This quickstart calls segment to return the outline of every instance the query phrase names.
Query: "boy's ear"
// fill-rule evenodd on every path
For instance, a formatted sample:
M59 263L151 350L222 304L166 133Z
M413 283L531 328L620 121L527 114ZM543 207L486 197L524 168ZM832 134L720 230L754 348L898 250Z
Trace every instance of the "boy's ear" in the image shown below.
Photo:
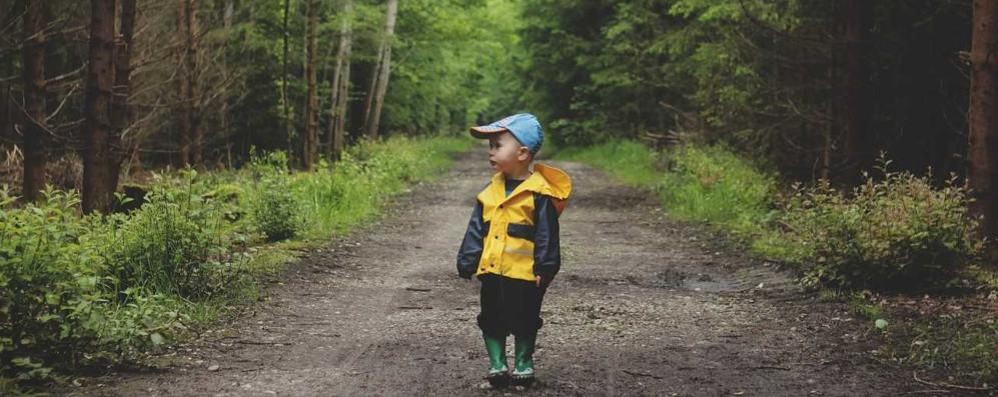
M518 150L518 155L517 157L519 161L526 161L530 159L531 158L531 154L528 148L524 146L520 146Z

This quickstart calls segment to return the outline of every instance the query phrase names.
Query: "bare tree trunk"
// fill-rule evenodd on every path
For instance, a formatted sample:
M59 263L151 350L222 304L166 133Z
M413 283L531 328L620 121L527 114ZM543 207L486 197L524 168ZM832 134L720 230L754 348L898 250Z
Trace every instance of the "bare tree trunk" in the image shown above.
M117 190L121 166L127 155L124 142L124 132L130 124L132 119L128 99L131 93L130 84L132 48L134 30L135 26L136 0L121 0L120 32L114 62L115 66L114 87L111 105L111 117L114 132L109 136L109 185L113 190Z
M372 68L371 73L370 82L367 89L364 106L364 116L361 130L361 134L368 136L369 128L378 78L380 74L380 70L383 64L384 52L384 46L379 44L379 48L377 58Z
M969 206L972 215L984 217L980 230L984 237L996 237L998 230L998 188L995 174L998 169L998 3L993 0L973 0L973 32L970 57L971 77L969 116L969 135L967 185L972 190L975 201Z
M331 118L328 130L327 142L330 142L329 157L331 161L339 161L344 145L344 131L346 110L348 99L350 75L350 60L352 41L351 33L352 0L345 0L342 13L343 21L341 26L339 47L337 55L337 61L331 84L331 93L330 110Z
M46 10L44 0L31 0L27 2L23 22L24 43L23 48L23 75L25 112L22 149L24 157L22 181L22 192L24 200L35 201L46 180L46 167L47 157L45 145L46 128L45 121L47 115L45 98L46 82L45 74ZM6 96L3 101L8 102Z
M284 6L283 25L283 46L281 99L284 110L284 118L287 143L287 148L289 159L292 154L292 124L290 113L288 93L288 77L289 45L289 34L288 25L290 9L290 0L285 0Z
M114 46L114 28L115 0L91 0L89 60L85 105L85 113L86 119L83 130L84 137L82 207L85 212L106 211L109 207L114 188L110 186L108 177L110 152L108 136L112 129L111 121L109 116L114 76L113 62Z
M177 0L176 30L178 37L177 57L178 77L178 100L181 105L181 114L179 118L179 162L178 166L182 168L190 166L191 162L192 128L190 116L192 103L191 105L190 80L192 76L192 71L188 69L186 58L188 54L187 49L187 20L186 13L188 0Z
M394 30L397 12L398 0L388 0L387 6L385 36L382 44L383 52L382 60L378 70L377 83L374 95L374 103L367 123L367 136L373 139L378 137L380 118L385 95L387 91L388 82L390 74L392 44L394 36Z
M870 97L869 39L874 17L874 2L869 0L846 0L840 13L844 40L841 57L843 75L840 80L842 84L840 124L844 141L843 147L847 164L845 177L849 180L858 180L860 172L872 166L877 152L870 135L871 108Z
M188 80L189 87L188 91L189 97L188 117L190 121L191 137L191 161L195 167L203 167L203 152L204 130L202 119L202 95L199 83L199 30L197 18L196 0L185 0L186 32L186 53L185 60L187 64L185 68L190 74Z
M319 7L318 0L309 0L307 4L307 29L305 74L307 87L305 114L305 141L302 164L305 170L312 170L318 153L318 112L316 71L317 57L317 30Z
M227 83L222 85L220 112L220 133L225 137L226 157L226 163L228 168L232 169L232 144L231 135L229 131L229 121L228 117L229 105L228 91L229 71L228 59L225 55L225 48L222 49L223 57L223 65L221 69L222 81ZM223 25L226 37L226 42L230 38L234 8L233 0L226 0L223 12Z

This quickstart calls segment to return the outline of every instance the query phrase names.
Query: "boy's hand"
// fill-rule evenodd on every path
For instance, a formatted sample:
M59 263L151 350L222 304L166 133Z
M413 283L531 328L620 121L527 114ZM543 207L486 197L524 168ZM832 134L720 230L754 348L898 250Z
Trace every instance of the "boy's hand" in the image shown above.
M539 288L545 288L553 281L553 277L549 277L537 275L536 278L536 286Z

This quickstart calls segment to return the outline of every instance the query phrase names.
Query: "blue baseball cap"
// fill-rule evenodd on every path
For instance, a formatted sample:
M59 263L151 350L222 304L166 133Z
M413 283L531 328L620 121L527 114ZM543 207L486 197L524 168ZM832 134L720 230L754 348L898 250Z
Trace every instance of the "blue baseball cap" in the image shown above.
M537 153L541 148L543 141L543 133L541 125L534 115L527 113L521 113L505 117L500 120L484 126L477 126L469 128L473 137L485 139L491 135L505 131L509 131L516 139L532 153Z

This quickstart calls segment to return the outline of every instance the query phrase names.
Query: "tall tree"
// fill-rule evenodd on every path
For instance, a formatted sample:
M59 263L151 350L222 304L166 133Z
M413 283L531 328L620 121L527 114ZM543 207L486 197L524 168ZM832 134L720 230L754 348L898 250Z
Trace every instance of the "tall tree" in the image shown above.
M108 174L111 170L109 136L112 132L110 116L112 90L114 83L114 54L115 0L91 0L89 59L86 86L83 161L83 174L82 207L85 212L104 211L109 208L114 189L110 184L111 179Z
M366 134L369 138L377 138L380 121L380 117L389 80L391 65L391 53L394 35L394 31L396 20L398 0L388 0L387 5L385 30L382 40L380 52L381 56L376 69L376 79L369 92L370 97L369 102L373 102L365 120Z
M317 90L316 71L317 57L316 53L317 47L317 31L319 7L319 0L308 0L307 7L306 58L305 71L307 86L305 113L305 137L302 158L303 169L309 170L313 168L318 152L318 111Z
M345 120L349 91L352 38L352 0L344 0L340 33L340 39L335 68L332 79L331 86L330 114L331 118L328 128L327 139L329 143L329 157L332 162L340 159L344 147L345 125Z
M25 111L23 137L23 186L22 193L25 200L35 200L45 182L46 164L47 160L45 140L46 132L46 84L45 69L46 17L47 11L44 0L28 0L26 4L26 8L23 21L23 74Z
M118 37L114 62L114 86L111 107L111 119L114 132L109 137L110 156L109 163L110 168L108 177L112 179L108 182L113 190L117 188L121 165L126 156L125 146L123 142L125 131L131 123L131 110L129 104L129 97L131 93L131 63L133 48L133 37L135 28L136 8L136 0L121 0L120 31Z
M281 104L283 108L285 131L288 155L290 156L292 152L292 123L290 113L290 106L288 94L288 73L289 51L289 38L290 34L289 29L290 0L285 0L283 14L283 45L281 97Z
M842 72L839 116L846 155L846 169L850 171L846 178L858 180L860 171L869 169L876 154L874 144L869 130L872 110L870 91L870 73L869 62L870 32L873 26L875 1L866 0L847 0L841 3L842 8L839 13L841 19L840 23L843 37L840 58Z
M221 98L219 120L220 126L220 132L225 139L226 161L228 167L232 168L232 144L229 123L229 109L228 84L224 84L220 89L222 91L220 97ZM232 31L232 22L234 10L234 4L233 0L225 0L222 19L225 38L226 43L230 40ZM229 59L224 48L222 51L222 63L221 72L222 80L227 83L230 80Z
M970 56L971 75L969 121L969 136L967 182L968 187L973 190L975 201L969 206L973 215L983 217L981 232L988 237L998 236L998 180L995 175L998 170L998 50L998 2L991 0L973 0L973 29Z
M203 146L203 132L201 104L201 98L198 81L198 28L196 0L178 0L177 7L177 30L180 44L178 54L179 77L178 82L178 95L183 110L180 122L180 166L185 167L191 165L202 166Z

